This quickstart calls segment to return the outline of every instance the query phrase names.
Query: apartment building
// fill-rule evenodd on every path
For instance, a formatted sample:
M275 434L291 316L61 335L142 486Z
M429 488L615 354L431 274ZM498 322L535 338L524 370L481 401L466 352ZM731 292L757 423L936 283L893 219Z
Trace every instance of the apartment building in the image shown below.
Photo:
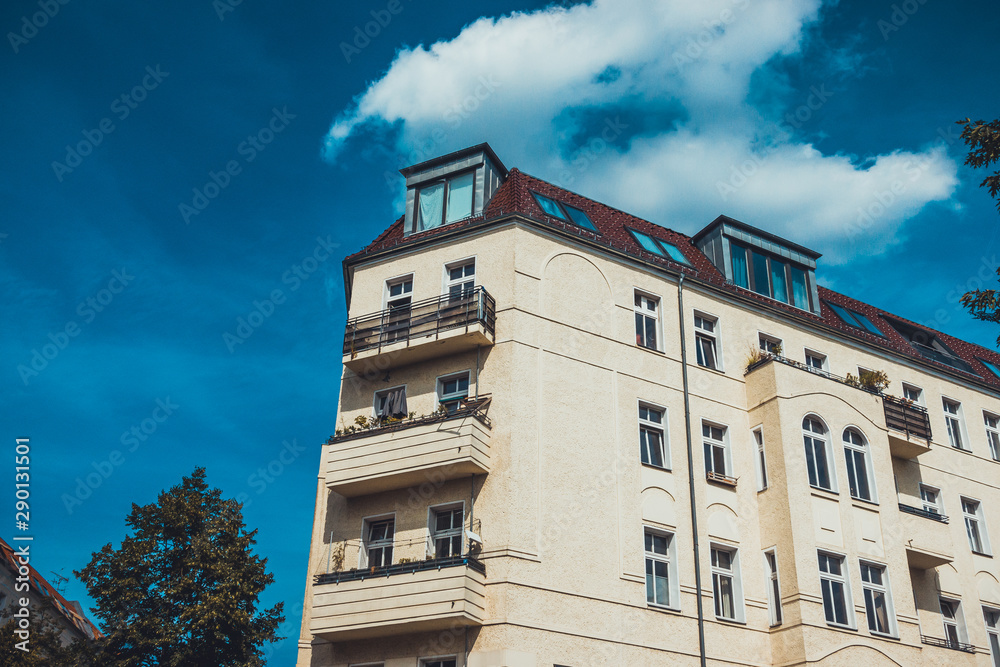
M607 665L1000 665L1000 572L990 538L1000 539L1000 356L820 286L821 254L723 215L691 238L506 167L486 143L400 170L406 212L368 246L343 261L349 315L343 340L343 374L334 434L322 447L298 664L302 667L529 667Z

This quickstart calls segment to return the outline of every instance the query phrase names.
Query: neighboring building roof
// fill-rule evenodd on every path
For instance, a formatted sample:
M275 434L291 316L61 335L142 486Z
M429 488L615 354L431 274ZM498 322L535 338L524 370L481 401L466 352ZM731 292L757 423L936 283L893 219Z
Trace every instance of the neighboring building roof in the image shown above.
M57 611L74 627L86 637L90 639L99 638L103 636L99 629L85 616L79 603L75 601L69 601L65 598L29 563L29 577L31 589L38 594L32 601L50 600ZM18 575L20 565L16 558L15 551L16 550L0 537L0 565L8 569L15 579Z
M981 363L980 358L1000 367L1000 353L953 337L820 286L821 315L790 306L727 282L725 278L694 244L695 239L720 220L759 232L763 231L726 216L720 216L693 237L668 229L534 177L512 168L482 214L461 221L404 237L403 218L399 218L365 248L344 259L345 268L371 255L403 246L414 245L430 237L453 234L464 228L486 224L511 215L521 216L676 273L683 273L696 280L714 285L760 304L833 329L844 335L930 365L941 370L1000 390L1000 379ZM933 334L974 370L975 375L922 355L885 320L886 316ZM597 229L597 233L546 214L533 196L533 192L583 210ZM630 228L669 242L678 248L691 265L687 266L646 251L629 232ZM884 335L879 336L848 325L830 308L828 302L862 313L871 320ZM818 257L817 253L780 238L773 237L789 245Z

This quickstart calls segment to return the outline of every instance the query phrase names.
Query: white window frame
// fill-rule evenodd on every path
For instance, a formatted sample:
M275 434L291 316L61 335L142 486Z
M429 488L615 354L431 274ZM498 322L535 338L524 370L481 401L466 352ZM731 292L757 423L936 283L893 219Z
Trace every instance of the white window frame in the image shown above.
M1000 415L984 410L983 412L987 441L991 457L996 461L1000 461ZM991 425L991 419L994 423Z
M390 566L396 558L395 542L396 528L396 516L395 512L363 517L358 562L359 569L364 569L369 567L368 549L372 546L368 539L370 524L391 520L393 523L393 536L391 540L377 540L376 542L385 542L389 544L381 544L375 548L383 548L389 545L392 549L392 554L390 558Z
M651 347L639 342L640 333L636 330L636 346L648 350L664 352L662 320L661 314L663 301L661 297L635 287L633 305L634 317L643 317L643 337L645 337L646 327L645 320L650 319L654 320L655 345ZM646 304L653 304L654 311L650 311Z
M476 288L477 283L477 276L476 272L477 264L477 256L472 256L444 264L442 295L458 297ZM473 267L471 276L464 275L460 278L451 280L450 273L454 269L466 267L470 265ZM452 287L461 286L471 281L472 285L471 288L464 289L456 295L451 294Z
M838 493L837 467L835 463L831 432L825 420L815 413L809 413L803 417L802 433L803 437L803 446L806 447L805 438L809 437L813 440L823 439L827 475L830 483L830 488L819 486L819 468L816 466L816 484L809 482L811 488L817 489L833 493ZM826 431L822 434L818 434L813 431L805 429L804 425L805 419L812 419L818 422ZM807 469L807 482L809 479L809 461L807 455L805 462Z
M961 402L944 396L942 396L942 407L944 414L949 443L953 448L965 451L971 451ZM956 412L949 412L948 405L955 406ZM953 431L957 431L958 435L957 441Z
M809 370L816 372L822 372L824 373L829 371L828 360L828 356L818 352L809 348L804 348L804 354L805 364ZM810 358L816 359L820 361L820 366L815 366L810 363Z
M937 487L928 484L920 483L919 486L921 503L924 510L930 512L940 515L944 515L941 490ZM933 503L925 497L925 492L935 495Z
M758 344L760 349L771 354L782 354L771 351L776 347L783 352L784 350L783 342L781 338L762 332L758 330Z
M783 612L781 603L780 584L780 575L776 551L776 547L772 547L763 551L764 566L767 579L766 583L770 624L771 628L783 624Z
M372 417L377 419L378 411L378 406L381 399L394 391L401 389L407 394L408 386L407 384L399 385L378 390L373 392Z
M460 556L465 550L466 537L465 522L467 515L464 500L428 506L427 521L428 534L427 543L427 558L437 558L437 539L450 539L456 536L461 536L459 554ZM452 528L438 533L436 529L436 521L437 513L447 511L452 512L460 508L462 512L462 523L459 529Z
M983 504L980 500L965 496L961 496L960 499L962 513L970 548L975 553L990 556L992 554L985 517L983 509ZM981 545L981 550L975 549L971 532L971 522L975 522L976 529ZM974 512L968 512L966 504L975 505Z
M473 387L473 377L469 368L465 370L446 374L436 378L435 389L437 404L439 406L449 403L454 403L462 398L466 398L471 394ZM448 394L443 394L443 386L445 382L463 377L468 377L468 387L463 395L459 392Z
M387 279L384 283L383 296L383 310L389 309L393 301L409 298L412 304L413 298L413 289L414 275L413 272ZM405 285L408 281L411 284L409 290L403 290L400 295L395 296L391 296L391 288L397 285Z
M845 452L845 457L848 475L849 493L853 499L871 503L878 504L878 498L872 460L870 443L861 429L857 426L849 425L844 430L842 434L842 442ZM867 498L856 495L850 487L850 479L852 470L856 479L858 474L856 454L860 454L869 491L871 497ZM848 440L847 435L852 432L860 437L862 444L857 444Z
M672 469L671 454L668 436L668 408L647 401L639 400L637 407L638 430L640 446L640 462L644 465L668 471ZM660 437L660 452L663 463L662 467L652 463L642 462L642 457L645 452L646 444L643 439L642 429L659 431ZM651 420L642 418L641 409L651 410L661 413L661 422L657 423Z
M712 577L713 598L715 617L721 620L741 623L745 622L745 613L739 551L738 547L728 544L712 542L710 546L710 561ZM719 614L719 589L716 583L726 576L732 580L732 598L734 617L728 617ZM714 552L719 551L729 553L731 568L727 570L715 564Z
M866 623L870 633L877 636L898 637L898 630L887 564L861 559L859 565L862 591L864 602ZM872 630L869 614L869 591L874 599L874 595L881 593L884 597L884 602L886 610L886 631ZM882 584L864 581L864 567L881 571Z
M817 560L817 569L819 574L821 594L824 608L824 617L827 624L836 627L844 627L856 630L856 622L848 563L846 555L831 551L821 549L817 551L817 557L822 556L840 561L840 575L822 571ZM832 582L830 588L832 596L832 584L837 583L841 584L844 596L844 606L846 617L846 623L829 620L826 616L826 601L824 581Z
M693 314L695 340L696 360L698 367L724 372L724 366L720 332L721 328L719 317L695 310ZM715 366L710 366L701 362L698 358L701 354L701 340L710 342L714 355L715 361ZM699 319L705 322L711 322L713 326L711 332L697 323Z
M757 488L758 492L763 491L769 488L769 480L767 471L766 454L766 447L763 435L763 426L761 425L751 430L754 449L754 458L756 463L757 477Z
M961 600L942 595L939 595L939 604L941 607L941 615L945 641L951 643L947 628L952 625L956 630L956 634L959 643L968 644L969 640L967 628L962 607ZM955 619L948 619L944 613L944 604L946 603L950 605Z
M986 628L992 667L1000 667L1000 609L987 605L983 605L984 623ZM994 623L990 624L990 615L995 615Z
M419 658L418 663L419 667L426 667L436 662L442 662L446 660L454 660L456 667L462 667L463 663L459 658L459 656L454 654L445 654L445 655L425 657Z
M925 407L925 393L922 388L907 382L901 382L902 390L902 394L904 398L911 400L916 404ZM909 393L916 395L917 398L910 398L907 394Z
M705 459L706 475L710 471L730 478L735 478L728 426L720 423L702 419L702 432L703 456ZM723 454L723 464L725 468L721 473L715 469L715 462L714 449L721 449ZM722 439L716 439L710 435L705 435L704 430L706 427L720 429L722 432ZM713 455L710 459L705 453L705 447L712 447L713 451ZM711 461L711 468L708 467Z
M680 589L678 577L676 535L671 531L647 525L643 525L643 535L644 573L647 578L646 583L647 606L675 611L680 611ZM662 562L666 563L668 582L668 593L669 599L667 604L662 604L655 602L650 602L648 598L648 573L646 573L646 565L647 561ZM667 554L659 554L645 549L645 542L647 534L665 537L667 541Z

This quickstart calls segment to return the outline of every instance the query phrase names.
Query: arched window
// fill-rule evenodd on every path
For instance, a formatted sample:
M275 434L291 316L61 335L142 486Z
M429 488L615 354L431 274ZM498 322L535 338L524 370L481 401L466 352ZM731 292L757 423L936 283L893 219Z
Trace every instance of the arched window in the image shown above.
M849 428L844 431L843 436L851 497L858 499L873 502L875 501L874 482L867 440L861 432L854 428Z
M818 417L811 415L805 417L802 424L808 474L810 486L830 491L834 491L834 484L831 466L830 447L828 431L826 427Z

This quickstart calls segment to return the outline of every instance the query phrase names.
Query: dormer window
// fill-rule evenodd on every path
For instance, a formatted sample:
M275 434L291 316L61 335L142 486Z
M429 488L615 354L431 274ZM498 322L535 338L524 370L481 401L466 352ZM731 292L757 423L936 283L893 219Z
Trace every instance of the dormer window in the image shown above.
M582 210L545 196L532 192L536 201L545 214L558 219L592 231L597 231L595 226L586 213Z
M972 367L958 356L940 340L938 336L932 332L899 320L891 319L883 316L887 323L907 340L914 349L922 356L928 359L939 362L968 373L974 373Z
M417 192L415 207L417 214L416 231L424 231L470 217L473 211L474 173L470 171L423 186Z

